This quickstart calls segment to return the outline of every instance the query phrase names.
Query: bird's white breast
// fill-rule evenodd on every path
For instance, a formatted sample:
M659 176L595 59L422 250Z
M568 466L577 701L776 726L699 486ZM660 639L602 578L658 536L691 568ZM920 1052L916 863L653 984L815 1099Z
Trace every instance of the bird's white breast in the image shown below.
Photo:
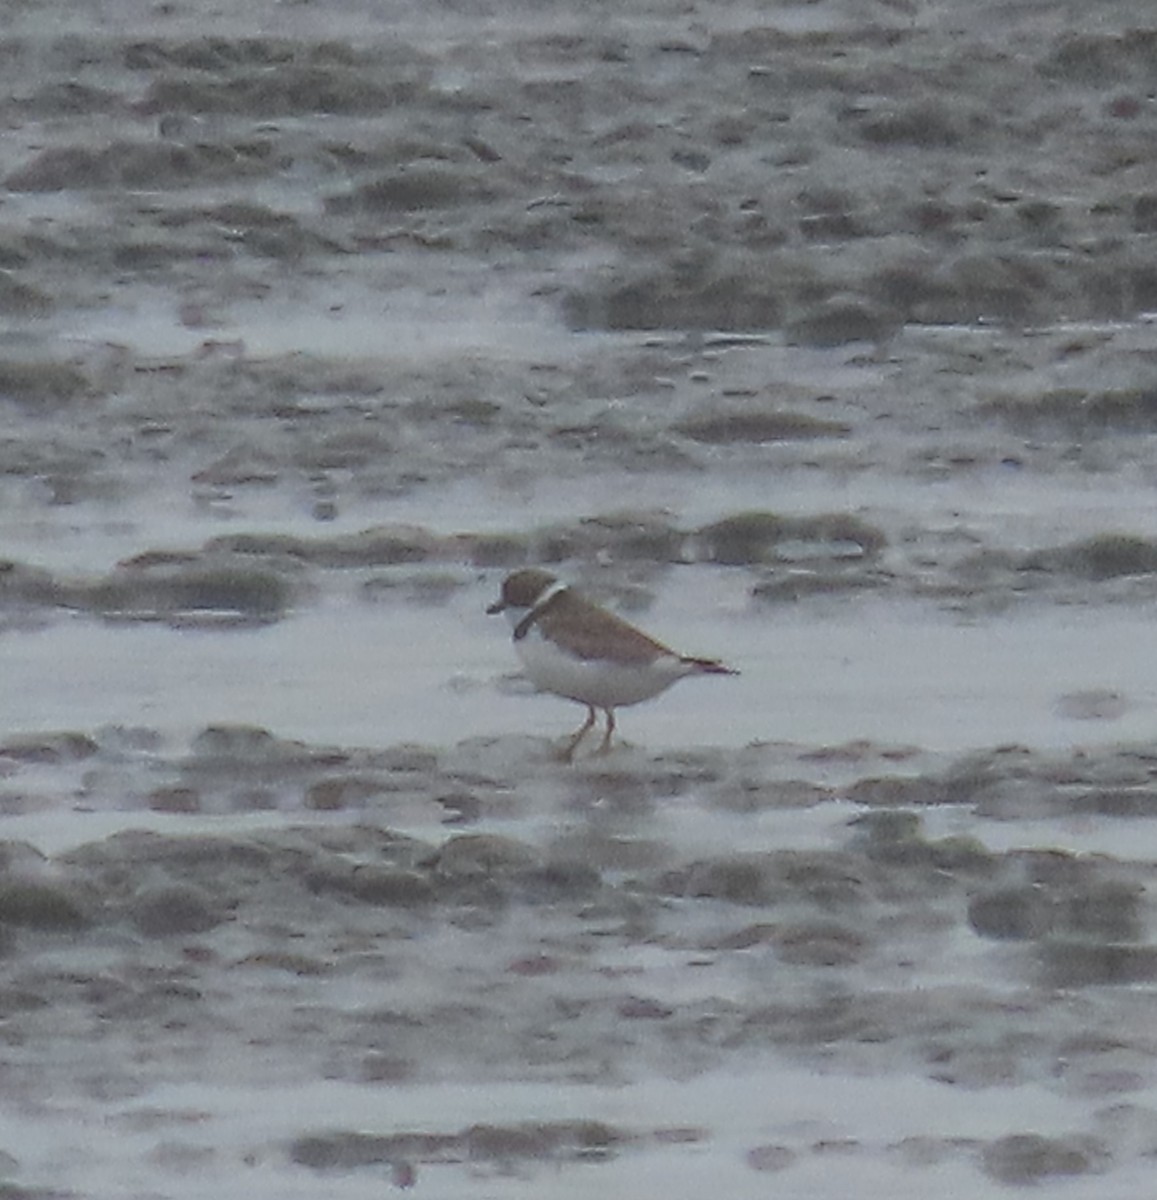
M655 696L691 672L692 668L674 655L663 655L648 664L618 664L609 660L581 659L566 652L532 626L523 637L515 642L515 647L530 679L539 689L603 709L635 704Z

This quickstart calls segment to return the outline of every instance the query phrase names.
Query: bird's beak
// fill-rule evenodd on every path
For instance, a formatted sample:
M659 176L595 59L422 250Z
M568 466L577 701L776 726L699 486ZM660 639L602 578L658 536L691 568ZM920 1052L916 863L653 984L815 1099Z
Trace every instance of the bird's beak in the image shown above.
M504 602L500 599L487 607L486 612L489 615L494 615L503 612L506 606Z

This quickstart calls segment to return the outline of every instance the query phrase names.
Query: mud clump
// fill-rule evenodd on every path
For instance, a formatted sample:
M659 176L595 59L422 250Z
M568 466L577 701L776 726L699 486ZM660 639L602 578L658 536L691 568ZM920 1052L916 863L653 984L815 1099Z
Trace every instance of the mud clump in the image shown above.
M47 316L54 309L54 302L48 293L41 289L25 283L14 277L10 271L0 270L0 315L16 318L31 318Z
M1012 888L991 891L971 900L968 912L969 922L975 931L983 936L999 939L1017 940L1038 938L1047 934L1053 926L1053 906L1049 898L1030 888Z
M906 106L866 114L855 126L858 133L868 143L878 145L909 145L925 148L949 148L957 146L963 139L968 120L967 114L958 114L925 100ZM975 120L981 119L978 113Z
M897 335L902 327L903 319L900 311L857 297L833 297L793 317L785 326L785 335L789 343L819 348L831 348L855 342L867 342L881 345Z
M569 293L562 308L565 320L574 330L654 330L659 329L760 331L778 328L783 318L784 302L782 292L774 285L753 277L730 275L697 279L671 274L632 280L610 280L600 287Z
M770 902L775 894L770 867L766 861L753 857L716 860L696 865L687 874L684 880L672 879L672 883L679 888L680 893L696 897L710 897L741 905L761 906Z
M0 757L27 763L62 763L83 761L97 754L99 750L98 742L88 734L70 731L64 731L59 733L29 734L9 738L0 744Z
M76 931L90 924L90 917L76 897L67 888L34 880L0 881L0 923L44 931Z
M109 619L178 622L199 620L209 622L220 618L256 622L275 621L286 613L294 593L293 581L282 573L246 564L219 564L167 561L162 558L123 566L104 576L93 578L58 578L47 571L12 562L0 563L0 604L19 609L65 610L88 613Z
M140 619L173 619L183 613L220 613L258 620L276 620L286 613L292 592L290 583L280 574L251 567L235 566L208 567L196 566L176 570L124 571L93 587L84 598L89 606L107 616L119 616Z
M367 212L406 213L464 205L474 205L495 199L496 194L491 178L460 167L456 169L444 164L421 167L414 166L389 176L384 176L361 185L349 196L331 198L326 205L330 210L341 213L356 209Z
M860 961L869 946L863 934L834 923L815 922L787 926L777 931L774 941L780 960L786 963L824 967L848 966Z
M1083 871L1077 876L1038 877L1025 883L992 886L972 897L967 914L972 928L982 936L1005 940L1037 940L1050 937L1065 939L1079 957L1076 941L1082 939L1098 944L1138 941L1144 934L1143 890L1137 883L1101 878ZM993 866L1007 873L1021 873L1015 857L1002 863L994 859Z
M847 425L810 416L805 413L785 411L753 412L737 411L729 413L707 414L687 419L673 427L676 432L695 441L719 445L740 442L762 443L798 439L840 437L846 436L850 431Z
M352 872L349 885L349 894L360 902L376 905L406 908L420 907L432 904L436 897L435 887L427 876L419 872L394 869L364 863Z
M340 568L391 565L426 561L436 550L436 541L426 531L410 526L386 526L368 529L354 534L323 538L311 538L287 535L235 534L216 539L205 546L206 552L290 559L325 567Z
M700 560L726 565L747 565L772 561L781 556L814 554L838 557L869 558L879 553L886 544L885 536L879 529L851 514L832 513L811 517L793 517L765 511L753 511L734 515L699 529L694 536Z
M1046 986L1061 988L1083 988L1109 985L1126 986L1157 981L1157 947L1150 946L1102 944L1059 938L1043 942L1036 950L1040 978Z
M65 362L6 360L0 362L0 400L7 399L22 408L32 411L44 411L68 404L91 392L91 383L81 369Z
M1000 418L1016 429L1035 433L1059 432L1073 436L1152 431L1157 425L1157 389L1149 388L1116 389L1097 392L1074 388L1050 390L1038 396L994 398L981 404L979 408L981 415Z
M582 561L609 561L670 563L682 561L688 536L662 514L623 511L600 514L575 522L554 524L534 530L528 539L531 561L552 563L575 559Z
M147 937L172 937L203 933L216 927L223 919L210 897L200 889L186 885L170 885L143 889L132 899L130 913L134 927Z
M191 744L193 763L199 767L218 764L221 768L260 765L273 765L279 762L289 765L298 765L303 757L309 757L309 752L302 744L281 739L262 727L241 725L216 725L207 727L195 736Z
M376 77L368 71L330 64L279 63L276 70L242 71L228 79L162 76L150 84L139 106L146 113L188 112L202 114L258 114L273 116L325 113L337 115L374 115L387 111L414 98L419 90L416 79Z
M1125 534L1103 534L1091 538L1050 549L1038 551L1025 557L1020 564L1020 570L1028 572L1065 573L1098 582L1131 575L1151 574L1157 571L1157 543L1138 536Z
M486 834L453 836L428 863L437 875L447 879L483 876L490 877L520 872L538 864L538 855L530 846L511 838Z
M349 45L339 42L312 42L264 36L169 38L142 36L120 47L118 56L127 70L145 72L168 68L224 75L236 70L280 67L296 63L308 65L352 65L372 61L373 56L357 54ZM377 57L385 59L384 49L379 46Z
M752 588L752 597L758 601L774 604L802 603L817 597L843 595L888 587L889 580L883 577L843 571L824 572L811 570L795 569L758 581Z
M26 166L9 175L5 181L7 187L14 192L56 192L70 190L126 188L179 188L246 179L273 174L277 167L269 143L259 140L247 143L208 145L190 147L127 143L116 143L98 150L79 147L46 150Z
M152 811L185 814L193 814L202 811L202 798L198 789L179 785L156 789L147 795L146 800L147 805Z
M574 1121L529 1123L512 1125L478 1124L452 1134L407 1132L390 1135L376 1135L347 1132L303 1136L294 1142L289 1152L294 1162L318 1170L331 1170L408 1160L423 1163L455 1161L462 1158L476 1162L512 1163L521 1161L581 1159L612 1152L614 1148L635 1140L636 1136L597 1121Z
M304 802L306 807L318 811L335 811L364 807L366 803L389 792L389 786L383 779L366 776L340 776L324 778L313 784L307 789Z
M924 836L921 820L918 813L908 810L885 809L866 813L850 822L855 834L851 844L860 849L872 861L903 867L930 866L940 870L983 877L994 873L998 860L977 840L959 835L930 840ZM860 782L868 785L867 791L875 790L880 781L868 779ZM861 789L858 785L851 790L858 793Z
M1027 1185L1051 1179L1084 1175L1103 1171L1110 1165L1107 1148L1094 1139L1083 1136L1067 1138L1049 1138L1036 1134L1015 1134L997 1140L984 1148L982 1158L985 1173L999 1182L1008 1185Z

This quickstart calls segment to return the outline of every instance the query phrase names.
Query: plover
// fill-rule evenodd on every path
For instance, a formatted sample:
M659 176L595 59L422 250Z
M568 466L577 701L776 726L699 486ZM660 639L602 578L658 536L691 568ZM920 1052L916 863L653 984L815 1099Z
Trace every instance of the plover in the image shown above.
M486 610L491 614L506 612L513 630L513 643L531 681L540 689L588 706L587 719L562 750L561 758L569 763L581 741L594 725L598 709L606 714L606 728L598 753L607 753L615 728L615 709L652 698L683 678L693 675L734 675L739 673L716 660L680 655L616 615L586 599L546 570L519 569L504 578L500 598Z

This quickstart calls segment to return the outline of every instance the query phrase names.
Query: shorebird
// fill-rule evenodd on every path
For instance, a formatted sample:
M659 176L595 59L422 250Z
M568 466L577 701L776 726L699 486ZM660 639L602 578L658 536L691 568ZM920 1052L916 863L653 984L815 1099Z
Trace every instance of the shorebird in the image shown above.
M587 719L567 743L560 756L567 763L596 721L597 710L606 713L605 732L597 752L604 755L609 749L615 729L615 709L653 698L681 679L694 675L735 675L739 673L714 659L681 655L609 611L588 600L546 570L530 568L514 571L504 579L499 599L486 610L489 614L506 613L512 628L514 645L529 678L540 689L588 706Z

